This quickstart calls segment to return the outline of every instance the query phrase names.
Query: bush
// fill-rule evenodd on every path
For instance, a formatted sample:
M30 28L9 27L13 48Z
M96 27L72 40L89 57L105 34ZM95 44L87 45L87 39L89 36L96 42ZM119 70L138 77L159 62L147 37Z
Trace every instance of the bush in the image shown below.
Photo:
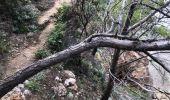
M25 86L30 90L34 92L37 92L35 91L40 92L41 90L41 85L40 81L44 78L44 73L42 72L40 73L39 73L30 79L29 79L27 83L25 83Z
M37 18L40 13L38 9L33 5L32 4L28 4L19 8L16 8L14 13L14 17L13 15L14 23L13 21L14 26L13 31L19 33L34 32L36 32L38 29L38 25Z
M62 22L63 23L71 19L71 15L70 12L71 14L71 9L73 9L69 6L62 6L64 7L60 7L58 10L57 14L55 16L57 22Z
M38 49L35 53L35 58L37 59L41 59L47 57L48 54L47 53L44 49Z
M7 34L3 32L1 32L0 35L0 54L2 54L8 51L8 45L7 38Z
M60 51L62 49L63 45L63 41L64 35L63 36L64 32L64 29L63 31L64 24L60 23L58 23L55 27L55 28L51 33L48 38L48 39L47 43L48 41L48 46L51 51Z

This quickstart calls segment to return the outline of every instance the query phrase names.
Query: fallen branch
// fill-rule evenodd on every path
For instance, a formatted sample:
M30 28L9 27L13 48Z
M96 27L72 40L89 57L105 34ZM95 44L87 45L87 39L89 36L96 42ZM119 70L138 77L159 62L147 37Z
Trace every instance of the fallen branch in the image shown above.
M169 45L170 39L154 41L155 42L146 42L136 41L126 40L122 40L111 38L95 38L90 42L82 42L76 45L57 53L46 58L38 61L32 64L25 67L24 68L26 69L23 69L17 72L13 75L9 77L8 77L0 82L0 97L1 97L7 93L20 83L24 82L27 79L31 77L41 71L48 68L48 67L56 64L66 60L67 59L77 54L79 54L85 51L98 47L108 47L121 49L126 50L144 51L157 50L170 50L170 43Z

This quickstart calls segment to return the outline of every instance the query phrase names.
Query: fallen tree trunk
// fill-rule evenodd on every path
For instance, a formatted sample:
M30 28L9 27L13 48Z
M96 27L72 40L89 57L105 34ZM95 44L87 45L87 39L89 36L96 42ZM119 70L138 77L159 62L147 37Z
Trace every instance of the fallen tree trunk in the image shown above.
M13 75L1 81L0 82L0 97L4 96L7 93L20 83L24 82L27 79L31 77L41 71L48 68L50 66L61 62L75 55L94 48L101 47L108 47L122 49L127 50L142 51L146 51L165 50L170 50L170 39L161 40L155 41L138 41L126 40L122 40L111 38L106 37L104 38L94 38L90 41L89 42L85 41L78 44L74 46L69 47L69 48L57 53L46 58L38 61L32 64L27 66L26 68L21 70L17 72Z

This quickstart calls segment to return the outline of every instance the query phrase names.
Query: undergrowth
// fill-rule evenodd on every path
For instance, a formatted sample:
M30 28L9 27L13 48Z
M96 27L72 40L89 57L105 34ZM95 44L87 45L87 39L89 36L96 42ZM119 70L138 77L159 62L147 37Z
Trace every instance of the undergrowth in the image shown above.
M53 52L55 52L60 51L63 47L64 34L66 27L66 21L68 21L69 17L67 17L69 11L67 11L71 8L68 6L64 6L60 8L59 7L58 12L55 16L55 27L51 33L50 34L48 38L48 41L47 41L49 49Z
M8 44L9 46L7 39L7 34L3 32L1 32L0 35L0 54L2 54L8 52L9 47Z

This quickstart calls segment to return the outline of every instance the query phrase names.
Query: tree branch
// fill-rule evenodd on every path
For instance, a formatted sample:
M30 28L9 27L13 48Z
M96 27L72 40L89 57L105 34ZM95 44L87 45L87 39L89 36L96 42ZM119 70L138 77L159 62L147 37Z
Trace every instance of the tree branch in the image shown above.
M154 15L158 12L156 10L152 12L147 16L132 26L126 31L129 32L141 25ZM170 1L167 2L162 6L159 8L157 9L162 9L167 7L170 3Z
M121 49L128 50L135 50L139 51L152 50L170 50L170 39L157 41L151 42L132 41L130 40L122 40L110 38L104 37L106 38L96 38L94 39L90 42L82 42L76 45L57 53L46 58L38 61L25 67L25 69L23 69L17 72L13 75L9 77L8 77L0 82L0 97L1 97L11 90L20 83L24 82L27 79L31 77L41 71L48 68L48 67L64 61L69 58L76 54L79 54L85 51L98 47L109 47Z
M159 60L155 57L150 54L149 52L145 51L143 52L150 57L150 58L161 66L168 72L170 73L170 69L167 67Z

